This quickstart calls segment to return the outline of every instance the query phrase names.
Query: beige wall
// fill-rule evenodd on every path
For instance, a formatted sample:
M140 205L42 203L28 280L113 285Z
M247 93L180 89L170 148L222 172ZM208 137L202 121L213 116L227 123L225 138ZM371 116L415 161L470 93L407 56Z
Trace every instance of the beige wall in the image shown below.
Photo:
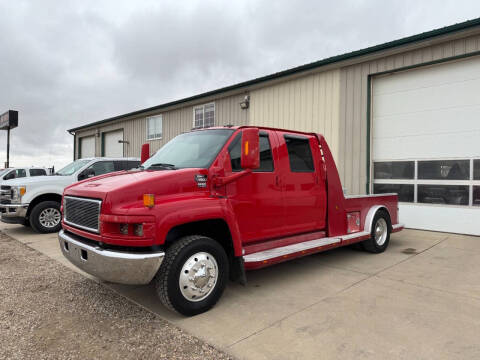
M338 158L338 140L340 97L340 69L312 74L299 78L251 91L250 96L250 125L256 125L322 133L329 143L335 158Z
M151 152L154 152L175 136L183 132L189 131L193 126L193 108L197 105L213 102L215 103L215 125L225 125L229 124L238 125L244 125L248 124L249 110L242 110L239 105L247 93L243 93L222 98L212 101L202 102L173 110L160 112L151 112L148 116L163 114L163 135L161 140L149 140ZM125 156L134 157L140 157L142 143L147 143L146 128L146 115L141 116L129 118L124 120L115 121L106 125L100 126L78 131L76 138L76 153L78 158L78 145L80 137L92 135L98 129L100 133L124 128L124 140L130 142L124 145L124 152ZM101 135L96 138L96 156L101 156Z
M366 192L367 174L367 98L369 90L367 84L369 75L377 73L448 58L480 51L480 35L465 38L424 47L420 49L409 51L346 67L341 70L340 81L340 100L339 157L338 166L343 185L350 194L362 194Z

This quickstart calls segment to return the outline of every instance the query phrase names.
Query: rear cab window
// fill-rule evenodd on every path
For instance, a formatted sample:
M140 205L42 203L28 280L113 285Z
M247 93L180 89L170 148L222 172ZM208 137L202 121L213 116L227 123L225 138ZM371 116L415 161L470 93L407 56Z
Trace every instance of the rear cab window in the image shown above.
M284 138L287 148L288 155L290 167L290 172L303 173L311 173L315 171L313 157L310 142L308 137L299 136L295 135L290 135L284 134Z
M46 176L47 174L45 169L30 169L29 172L31 177L36 176Z

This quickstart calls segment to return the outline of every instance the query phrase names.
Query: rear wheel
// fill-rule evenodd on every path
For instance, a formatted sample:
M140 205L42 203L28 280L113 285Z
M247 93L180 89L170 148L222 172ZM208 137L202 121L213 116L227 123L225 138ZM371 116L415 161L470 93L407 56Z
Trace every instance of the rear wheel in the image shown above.
M390 218L387 212L383 210L379 210L375 215L372 222L371 237L370 239L366 240L362 243L364 249L369 252L374 253L380 253L385 251L388 246L390 237L391 227Z
M53 201L44 201L37 204L32 210L29 217L29 221L32 228L36 231L40 233L47 233L58 232L61 228L61 220L60 203Z
M194 235L182 238L169 247L156 278L156 291L162 303L167 307L184 315L190 316L202 313L213 307L221 296L227 283L229 268L228 257L220 244L212 239L204 236Z

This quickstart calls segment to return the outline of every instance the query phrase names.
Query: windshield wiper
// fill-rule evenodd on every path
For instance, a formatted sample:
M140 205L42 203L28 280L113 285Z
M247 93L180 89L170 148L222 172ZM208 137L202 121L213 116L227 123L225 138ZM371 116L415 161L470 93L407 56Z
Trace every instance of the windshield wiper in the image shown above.
M154 167L159 167L169 169L175 170L177 169L175 165L166 163L153 163L155 164L151 164L147 169Z

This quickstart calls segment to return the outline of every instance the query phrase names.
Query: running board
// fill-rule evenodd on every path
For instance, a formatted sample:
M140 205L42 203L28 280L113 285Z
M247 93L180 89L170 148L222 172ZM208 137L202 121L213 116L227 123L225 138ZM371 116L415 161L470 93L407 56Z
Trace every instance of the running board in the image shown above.
M337 247L354 243L368 239L372 234L368 231L364 231L335 237L327 237L306 241L284 246L256 252L243 256L245 268L250 270L265 267L277 263L285 261L290 259L328 250ZM404 228L404 224L394 224L392 227L392 232L397 232Z

